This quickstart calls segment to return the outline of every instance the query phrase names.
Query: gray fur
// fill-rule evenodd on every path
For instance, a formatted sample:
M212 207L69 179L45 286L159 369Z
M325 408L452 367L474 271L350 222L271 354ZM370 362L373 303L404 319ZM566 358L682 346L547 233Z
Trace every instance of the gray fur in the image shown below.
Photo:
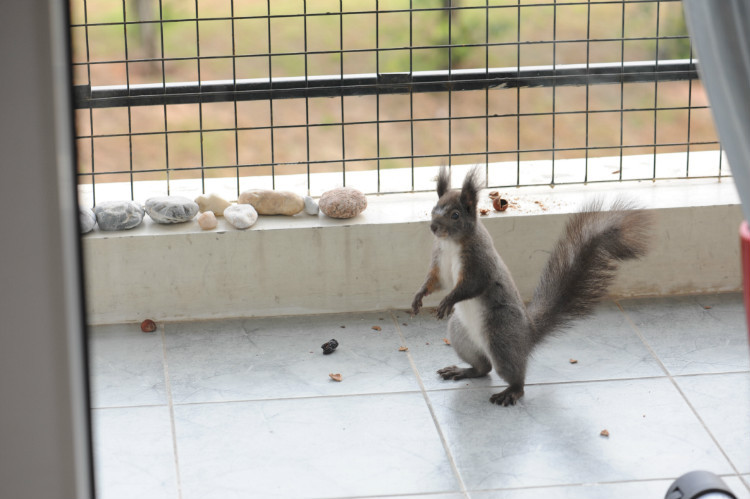
M477 216L476 210L481 183L478 167L468 174L460 191L449 189L450 179L447 169L442 167L438 180L439 199L432 213L431 231L436 235L428 277L413 299L412 312L418 314L424 297L441 288L451 289L436 309L436 316L441 319L453 313L448 325L451 343L459 357L473 367L467 368L449 366L437 372L445 379L460 379L487 375L492 367L509 385L507 389L492 396L491 402L505 406L514 404L523 394L528 359L535 346L546 338L568 326L573 320L589 315L597 302L603 297L615 274L618 261L637 258L645 254L651 220L650 215L619 199L604 212L601 202L592 202L569 220L563 235L553 250L528 308L524 304L510 273L494 247L491 237Z

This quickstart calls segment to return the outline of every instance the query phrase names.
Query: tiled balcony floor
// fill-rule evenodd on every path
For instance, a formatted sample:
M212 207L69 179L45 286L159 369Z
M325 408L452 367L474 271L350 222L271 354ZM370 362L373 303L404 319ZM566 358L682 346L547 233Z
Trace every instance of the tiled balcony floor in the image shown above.
M459 360L444 342L446 324L425 313L413 319L405 311L163 324L154 334L142 333L137 325L98 326L90 331L95 464L99 499L140 498L172 499L410 497L423 499L494 498L662 498L672 480L686 472L702 468L719 474L740 498L750 499L750 362L741 295L707 296L628 300L602 303L595 316L542 346L531 361L525 396L515 408L490 405L488 398L504 384L496 375L476 380L442 381L434 371ZM341 344L332 355L323 355L320 345L333 337ZM342 382L331 381L328 373L341 373Z

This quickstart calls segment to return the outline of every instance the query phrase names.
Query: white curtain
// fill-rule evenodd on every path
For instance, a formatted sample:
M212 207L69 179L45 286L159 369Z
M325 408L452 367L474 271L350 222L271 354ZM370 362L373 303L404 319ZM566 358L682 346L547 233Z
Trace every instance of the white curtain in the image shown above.
M742 203L745 220L750 222L750 0L683 0L688 26L702 81L706 89L720 140L729 162Z

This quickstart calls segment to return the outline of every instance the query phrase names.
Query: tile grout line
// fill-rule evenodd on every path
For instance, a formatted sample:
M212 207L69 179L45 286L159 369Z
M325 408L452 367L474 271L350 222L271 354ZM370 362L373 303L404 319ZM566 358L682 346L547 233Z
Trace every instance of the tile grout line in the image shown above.
M411 352L407 350L406 354L413 372L420 388L420 390L433 422L451 467L459 485L461 494L466 498L469 499L468 491L461 475L459 471L453 455L449 447L441 426L436 416L435 411L421 377L415 363ZM407 342L394 311L392 309L388 311L395 326L399 337L405 347Z
M750 488L741 477L741 474L737 467L720 444L705 422L676 381L674 377L669 371L643 335L640 329L632 320L618 300L613 300L622 313L628 323L664 372L667 378L673 385L706 432L729 464L736 476L740 477L741 481L749 491Z
M161 332L163 362L165 381L165 388L170 418L170 422L172 435L172 444L173 448L177 490L177 495L178 499L182 498L181 476L180 472L176 428L174 413L174 407L171 388L166 350L166 340L165 333L166 325L162 324L160 328Z

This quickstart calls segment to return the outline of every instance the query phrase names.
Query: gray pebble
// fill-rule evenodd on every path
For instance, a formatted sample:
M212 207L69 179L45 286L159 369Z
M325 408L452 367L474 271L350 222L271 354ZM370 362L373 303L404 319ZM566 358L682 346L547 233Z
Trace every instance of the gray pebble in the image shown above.
M96 205L93 210L100 230L113 231L131 229L137 226L142 222L145 211L140 205L132 201L106 201Z
M182 223L191 220L199 212L199 207L197 203L187 198L180 196L162 196L148 199L145 204L145 209L149 216L157 223L166 224Z

